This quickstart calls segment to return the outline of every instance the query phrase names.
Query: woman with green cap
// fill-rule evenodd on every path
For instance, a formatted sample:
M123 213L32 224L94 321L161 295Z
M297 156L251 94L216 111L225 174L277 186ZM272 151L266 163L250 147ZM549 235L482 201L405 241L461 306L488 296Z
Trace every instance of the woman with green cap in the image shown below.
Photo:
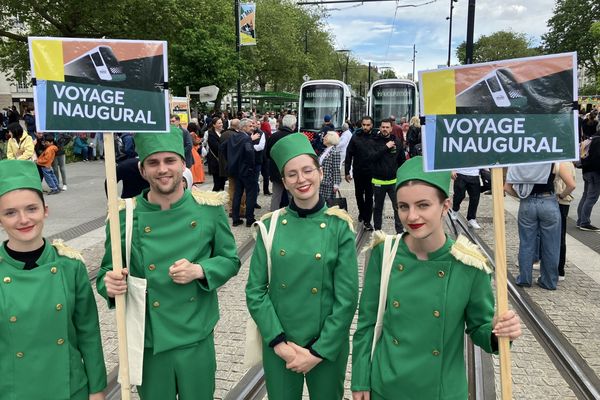
M384 245L385 237L381 232L375 235L360 302L358 325L353 338L353 366L351 387L354 400L443 399L468 399L463 352L465 331L478 346L489 352L497 351L497 337L501 336L515 339L521 335L520 321L512 310L497 318L494 314L494 299L490 282L491 269L477 247L461 235L455 242L445 235L442 222L452 204L449 198L450 172L423 172L423 157L413 157L398 168L396 188L399 217L406 231L393 246L391 241ZM388 273L382 275L385 263ZM378 309L383 318L378 318Z
M246 289L246 300L251 315L259 329L263 342L263 364L269 400L301 400L305 379L311 399L334 400L343 398L343 386L349 350L349 329L355 312L358 295L358 269L352 220L346 212L336 207L328 208L319 196L319 189L323 174L314 151L306 137L301 134L291 134L279 140L273 147L270 154L281 173L284 185L293 199L288 207L264 216L258 224L264 224L265 232L273 228L275 233L266 236L258 232ZM266 247L272 249L267 256Z
M93 400L104 400L103 390L106 386L106 373L102 349L97 310L86 268L79 253L59 241L49 244L43 236L44 222L48 215L36 166L29 161L13 160L0 161L0 224L9 238L0 247L0 314L4 322L0 326L0 375L0 397L10 399Z

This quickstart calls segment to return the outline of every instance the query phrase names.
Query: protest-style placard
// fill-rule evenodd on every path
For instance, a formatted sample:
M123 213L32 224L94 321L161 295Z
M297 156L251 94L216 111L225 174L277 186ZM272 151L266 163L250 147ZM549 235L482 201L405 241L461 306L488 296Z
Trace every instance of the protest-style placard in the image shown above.
M34 86L34 100L36 108L36 126L42 132L117 132L121 131L136 132L152 131L156 132L167 131L169 126L168 94L166 89L168 78L166 41L145 41L36 37L29 37L29 46L31 69Z
M578 157L577 112L576 53L562 54L507 60L419 72L421 110L425 115L425 126L423 134L423 152L426 170L446 170L471 167L497 167L518 164L573 160Z

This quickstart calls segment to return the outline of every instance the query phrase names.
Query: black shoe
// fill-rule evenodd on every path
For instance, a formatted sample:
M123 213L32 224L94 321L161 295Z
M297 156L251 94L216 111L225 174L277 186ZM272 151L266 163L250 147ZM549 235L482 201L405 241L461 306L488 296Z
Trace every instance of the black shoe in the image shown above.
M581 225L578 227L580 230L587 231L591 231L596 232L600 231L600 228L593 226L595 225L588 224L584 224L586 225Z
M245 222L241 219L240 220L234 221L232 222L232 226L236 227L237 226L241 225Z
M266 196L270 196L273 194L271 192L267 191L265 191L264 194Z
M363 225L363 229L366 231L373 231L374 229L372 225L368 222L365 222Z
M254 219L250 219L252 220L247 220L246 225L246 227L250 227L257 221Z
M363 219L361 215L359 215L358 218L358 222L363 222Z
M254 208L257 209L262 209L262 208L259 204L255 204Z

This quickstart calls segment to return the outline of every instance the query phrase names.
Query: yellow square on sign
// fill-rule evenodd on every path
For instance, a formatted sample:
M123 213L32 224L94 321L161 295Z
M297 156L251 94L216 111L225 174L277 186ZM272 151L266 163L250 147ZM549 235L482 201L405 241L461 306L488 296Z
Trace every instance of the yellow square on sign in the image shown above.
M64 63L62 42L58 40L33 40L31 43L31 47L33 55L33 61L35 79L53 81L64 82Z
M423 113L426 115L451 115L456 114L455 70L441 70L422 73L421 78L423 82L423 89L424 103L423 101L424 108Z

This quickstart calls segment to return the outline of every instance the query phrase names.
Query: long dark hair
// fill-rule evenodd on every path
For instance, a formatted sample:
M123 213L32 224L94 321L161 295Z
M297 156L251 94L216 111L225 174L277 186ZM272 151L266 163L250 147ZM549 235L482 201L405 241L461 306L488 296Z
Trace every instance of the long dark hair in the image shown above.
M10 124L7 127L13 138L14 138L18 141L20 140L24 132L22 127L19 122L14 122Z

